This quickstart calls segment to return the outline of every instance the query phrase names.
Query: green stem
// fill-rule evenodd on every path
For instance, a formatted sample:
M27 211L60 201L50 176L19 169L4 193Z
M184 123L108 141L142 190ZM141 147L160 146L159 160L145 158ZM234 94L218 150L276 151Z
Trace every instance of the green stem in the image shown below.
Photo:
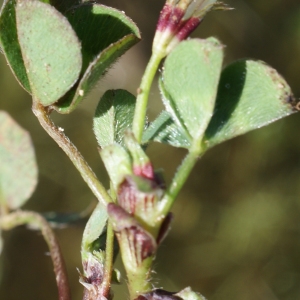
M101 294L109 300L109 296L111 284L112 275L113 267L114 245L114 233L112 225L110 221L108 219L107 228L106 247L105 252L105 256L104 273L102 285L102 292Z
M139 266L133 270L126 269L128 281L128 285L130 296L130 300L132 300L136 299L139 295L148 293L149 292L153 289L153 287L150 280L151 274L151 268L153 260L153 257L149 257L142 262L140 266ZM122 259L124 263L124 259L122 258Z
M109 219L107 223L106 240L105 259L103 281L101 287L102 291L101 293L105 298L109 299L111 284L113 268L114 250L114 233L111 221ZM110 193L111 199L115 202L116 202L116 198L117 196L114 189L112 182L110 180Z
M111 198L104 187L99 181L95 174L81 154L72 142L68 138L52 121L49 116L48 110L35 100L34 99L32 108L33 112L38 119L41 125L45 130L55 141L62 149L70 159L79 172L86 183L97 198L97 199L105 205L110 202L112 202Z
M178 168L176 173L160 204L161 205L160 209L163 214L166 215L168 214L176 198L183 186L197 161L203 152L202 152L200 148L198 149L191 149Z
M163 56L158 53L153 53L149 61L144 74L142 78L140 86L138 89L138 93L136 102L136 106L134 118L133 123L133 132L138 142L141 143L142 137L143 132L145 124L146 112L150 89L155 75Z
M44 218L40 215L34 212L24 211L17 211L0 217L0 227L5 230L9 230L15 227L20 225L29 224L31 228L39 229L48 245L54 268L55 275L58 289L59 300L71 300L71 296L67 278L67 275L63 259L59 245L57 240L50 226Z

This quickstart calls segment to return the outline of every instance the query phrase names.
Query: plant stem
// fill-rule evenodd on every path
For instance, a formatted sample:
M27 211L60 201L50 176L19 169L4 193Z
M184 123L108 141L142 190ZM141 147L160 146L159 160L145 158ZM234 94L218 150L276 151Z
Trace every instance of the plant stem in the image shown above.
M49 134L68 156L81 175L84 180L97 198L97 199L105 205L110 202L112 202L111 198L104 187L99 181L95 174L81 154L75 146L64 133L52 121L49 116L48 109L42 106L41 104L34 100L32 108L33 112L38 119L41 125L45 130Z
M139 144L140 142L141 144L142 136L145 124L146 112L150 89L155 75L161 61L163 57L160 53L153 52L151 57L149 61L144 74L142 78L140 86L138 89L138 96L137 94L135 113L133 123L133 132Z
M0 218L0 227L5 230L9 230L17 226L27 224L36 229L39 229L48 245L50 252L54 268L58 290L59 300L71 300L71 296L66 273L65 266L59 245L57 240L50 226L44 218L40 215L38 213L26 211L17 211L1 217Z
M195 165L201 154L201 150L197 149L193 150L191 149L178 168L176 173L175 175L160 204L161 205L160 209L163 214L166 215L168 214L178 194L182 188L192 170Z
M111 222L108 219L107 228L106 246L105 253L105 258L104 273L102 285L102 292L101 294L108 299L111 285L112 273L113 269L113 265L114 245L114 233Z
M142 262L142 264L133 270L126 269L128 280L128 285L130 296L130 300L132 300L136 299L139 295L144 294L145 294L153 289L153 287L150 281L151 269L152 264L153 260L153 257L149 257ZM123 262L124 262L123 256L122 258Z
M104 269L103 281L101 287L102 290L101 295L102 295L108 299L109 299L109 295L111 284L113 267L114 251L114 232L111 221L108 219L107 223L106 240L105 258ZM112 181L110 181L110 193L111 199L115 202L116 202L116 198L117 196L115 191L113 185Z

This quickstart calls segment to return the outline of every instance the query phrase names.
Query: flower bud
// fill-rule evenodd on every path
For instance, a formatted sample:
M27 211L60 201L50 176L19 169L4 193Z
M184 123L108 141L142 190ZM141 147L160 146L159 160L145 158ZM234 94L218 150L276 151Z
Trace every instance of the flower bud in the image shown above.
M99 252L94 251L94 253L88 253L83 262L84 275L80 273L80 277L79 282L85 287L84 296L84 300L94 299L97 300L107 300L102 294L101 288L101 284L103 280L104 270L104 252L101 251Z
M118 195L118 203L129 213L133 215L141 222L146 226L150 227L154 227L157 223L157 219L160 212L158 209L158 203L161 198L163 194L163 190L158 186L155 180L150 180L141 176L131 175L132 176L127 176L119 188Z
M132 133L127 132L124 139L126 148L124 148L119 145L114 145L107 147L102 151L101 155L107 170L113 182L117 197L117 204L111 203L107 205L107 211L117 236L124 262L127 270L134 270L140 267L147 258L153 259L155 253L158 245L164 238L168 231L170 223L172 219L171 214L165 216L161 211L160 202L164 194L164 185L161 179L154 171L152 164L142 148L137 142ZM117 153L122 159L116 160Z
M215 0L167 0L165 5L162 10L157 25L156 32L153 43L153 52L159 54L163 57L169 54L179 42L185 39L196 29L203 19L206 13L213 9L231 9L222 3Z
M136 270L142 263L146 259L154 254L156 250L157 246L156 242L152 235L148 232L127 212L121 207L115 204L110 203L107 208L108 214L112 222L113 227L116 233L120 246L122 250L122 256L127 258L123 261L127 270Z

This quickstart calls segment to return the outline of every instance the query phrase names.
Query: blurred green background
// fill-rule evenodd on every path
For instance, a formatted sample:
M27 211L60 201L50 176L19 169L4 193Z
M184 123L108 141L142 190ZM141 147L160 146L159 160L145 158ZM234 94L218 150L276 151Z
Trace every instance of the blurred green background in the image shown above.
M232 140L209 151L196 166L173 208L175 217L171 233L160 248L155 264L154 280L157 286L176 291L189 286L205 295L209 300L300 300L300 141L299 136L300 116L296 114L262 129ZM236 10L229 12L211 12L194 35L203 38L216 35L226 46L226 63L245 57L263 60L277 69L288 81L296 96L300 97L300 0L226 0ZM25 208L38 211L78 212L86 208L95 199L72 165L58 147L43 131L30 110L31 102L29 96L21 89L9 70L3 56L0 56L0 86L1 94L0 109L6 110L25 128L31 133L34 142L39 168L39 183L37 189ZM107 184L106 174L96 149L96 142L92 132L92 117L98 100L105 90L112 88L125 88L134 94L149 57L156 21L164 0L108 0L100 2L125 11L138 25L142 32L143 40L122 58L98 85L90 97L73 113L67 116L53 115L56 122L61 126L82 152L101 180ZM0 300L39 300L58 299L52 266L45 243L39 233L20 228L4 233L5 245L0 261ZM65 255L74 300L82 299L82 288L78 282L77 267L81 269L80 254L80 245L84 222L74 226L56 231ZM148 152L156 168L163 168L167 183L170 179L186 151L157 144L149 146ZM152 120L162 107L155 82L148 112ZM116 299L126 299L126 282L123 278L123 285L116 287Z

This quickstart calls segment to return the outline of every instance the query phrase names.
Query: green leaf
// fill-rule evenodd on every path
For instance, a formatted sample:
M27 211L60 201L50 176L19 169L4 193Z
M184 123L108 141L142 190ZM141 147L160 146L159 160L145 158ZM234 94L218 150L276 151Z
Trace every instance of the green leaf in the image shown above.
M93 252L93 251L92 247L94 242L101 236L106 226L108 216L107 213L106 208L103 204L99 202L96 207L89 219L84 230L82 241L82 255L84 256L88 252Z
M118 41L128 35L134 34L137 37L141 36L137 27L122 11L102 5L93 3L86 3L81 5L76 6L68 12L67 17L82 44L83 64L83 70L85 70L98 54L112 44Z
M30 84L32 93L34 98L45 106L53 104L67 92L74 84L77 80L81 69L82 60L81 55L81 48L77 37L67 19L51 6L36 0L18 0L16 7L17 32L27 74Z
M94 209L94 205L92 204L87 207L87 208L80 212L72 213L49 212L42 213L42 216L46 219L48 223L50 223L52 228L61 228L71 224L77 223L87 218L91 213Z
M166 59L162 76L161 89L163 96L163 100L167 110L171 115L176 124L190 134L191 138L197 141L201 139L209 122L213 112L223 57L223 47L215 38L210 38L206 40L194 39L182 42L176 47Z
M80 81L78 85L77 85L67 93L65 97L57 103L54 107L59 113L66 114L72 112L78 105L87 95L94 86L105 73L109 67L111 67L112 63L116 61L116 59L126 51L133 40L133 34L125 37L121 40L111 45L106 49L99 54L95 60L91 63L83 76Z
M49 212L45 212L47 213L43 213L42 215L47 221L51 226L53 228L61 228L70 224L75 223L83 219L83 216L79 213L67 213Z
M56 110L61 113L69 113L74 110L77 106L105 73L110 66L123 54L131 47L139 41L140 37L140 33L136 25L122 12L115 9L98 4L89 3L85 3L70 10L67 16L82 43L83 66L81 79L68 94L56 104Z
M104 149L100 150L100 155L111 180L115 189L118 190L119 184L124 181L125 176L129 175L133 173L132 168L131 159L129 154L123 147L118 144L113 144L115 145L110 145L105 147Z
M133 120L136 100L134 96L125 90L108 90L102 97L97 107L94 119L94 132L100 147L103 148L114 143L123 144L124 132L131 127Z
M1 47L7 61L12 71L17 79L21 85L27 92L31 92L28 78L26 72L20 46L19 44L16 25L16 15L15 10L16 0L9 0L4 2L1 10L0 21L0 37Z
M127 131L125 134L124 139L125 145L130 155L132 161L132 165L135 172L142 172L146 171L148 174L149 175L146 175L151 177L150 173L152 173L153 169L149 158L146 154L142 146L137 141L132 131Z
M36 186L38 174L34 150L29 134L16 123L6 112L0 111L0 202L11 209L17 209L25 203L32 194Z
M295 112L294 105L294 98L290 88L284 79L274 69L259 61L245 60L241 60L230 65L224 70L221 76L215 110L213 117L206 131L204 141L208 148L227 140L255 129L259 128L291 114Z
M162 111L160 115L156 118L144 132L143 137L142 144L146 144L150 141L154 141L171 145L175 147L179 147L188 148L191 146L191 141L189 135L180 127L173 121L170 114L166 111Z

